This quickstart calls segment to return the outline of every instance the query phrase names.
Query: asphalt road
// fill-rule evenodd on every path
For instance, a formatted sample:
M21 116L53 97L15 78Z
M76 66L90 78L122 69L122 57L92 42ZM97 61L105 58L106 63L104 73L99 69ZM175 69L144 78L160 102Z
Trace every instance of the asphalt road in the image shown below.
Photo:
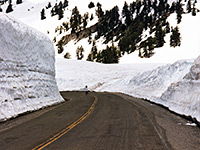
M169 150L173 149L182 150L200 150L200 128L190 126L186 126L187 120L181 118L157 106L141 100L123 94L115 93L90 93L86 96L84 92L62 92L63 97L67 100L64 103L26 115L17 118L0 124L0 150L23 150L34 149L63 150L133 150Z

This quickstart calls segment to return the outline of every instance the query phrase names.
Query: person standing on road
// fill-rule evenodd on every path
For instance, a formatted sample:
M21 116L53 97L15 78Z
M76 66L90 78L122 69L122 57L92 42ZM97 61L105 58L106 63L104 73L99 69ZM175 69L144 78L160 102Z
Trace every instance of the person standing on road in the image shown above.
M84 89L86 95L88 95L89 92L87 84Z

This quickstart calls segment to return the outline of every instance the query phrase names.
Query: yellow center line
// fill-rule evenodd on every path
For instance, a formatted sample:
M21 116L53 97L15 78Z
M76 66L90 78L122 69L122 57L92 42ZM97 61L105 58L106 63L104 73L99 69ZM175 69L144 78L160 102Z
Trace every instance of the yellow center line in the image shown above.
M41 150L46 147L50 144L57 140L69 131L79 124L84 120L85 120L86 117L91 113L95 106L98 100L99 99L95 96L93 96L95 100L87 112L80 118L74 122L70 125L68 126L64 129L49 139L41 144L32 149L33 150Z

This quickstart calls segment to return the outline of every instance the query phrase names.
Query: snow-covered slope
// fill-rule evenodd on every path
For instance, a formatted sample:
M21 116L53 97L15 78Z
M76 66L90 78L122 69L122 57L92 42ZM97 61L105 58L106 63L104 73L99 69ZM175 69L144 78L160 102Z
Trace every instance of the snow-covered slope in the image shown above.
M14 117L18 115L27 111L31 111L63 101L59 93L55 79L55 56L54 49L53 45L47 36L35 30L16 20L1 13L0 16L0 82L0 120L5 120L9 118Z
M155 55L150 58L138 58L138 51L130 54L127 54L120 59L120 63L173 63L179 60L184 59L195 59L199 55L199 51L200 45L199 46L200 37L197 31L199 30L200 22L200 12L195 17L190 14L183 14L181 23L179 25L181 35L182 43L180 47L173 48L169 46L170 34L166 35L165 39L165 43L164 47L155 49ZM50 1L53 7L56 2L59 3L59 1L55 0L27 0L18 6L14 0L13 3L13 9L15 10L7 15L14 17L46 34L53 40L54 36L58 35L58 33L55 33L55 28L60 25L64 22L69 22L71 14L71 11L76 5L82 15L88 11L90 15L93 14L95 18L87 24L90 26L96 23L98 19L95 14L95 9L97 8L88 9L88 4L92 1L90 0L79 1L77 0L69 0L69 6L65 9L64 18L58 21L58 16L51 17L50 12L51 8L49 9L45 9L45 13L47 18L45 20L41 20L41 16L40 13L43 8L48 5ZM82 45L85 51L84 55L84 59L86 59L91 50L92 44L90 46L88 43L88 39L83 39L77 43L74 41L69 42L65 47L65 52L69 52L72 56L73 59L76 59L76 48ZM110 1L102 0L101 1L97 0L92 0L95 4L100 1L104 10L108 10L112 8L116 5L121 9L124 4L124 0L115 1L111 0ZM176 15L174 12L168 19L170 26L176 27L177 23ZM102 44L101 38L97 44L98 51L106 47L106 45ZM2 6L5 13L8 4ZM196 8L200 8L199 0L196 5ZM134 0L126 0L128 4ZM171 3L176 0L169 0L169 3ZM64 54L56 56L59 57L63 57ZM57 36L58 41L61 36ZM64 35L68 33L63 33L60 35ZM57 54L57 49L55 53ZM46 32L49 31L49 34Z
M168 88L166 92L165 91L161 97L161 101L160 102L167 106L178 113L182 114L189 115L196 118L200 121L200 76L200 55L195 61L191 68L189 73L181 80L178 82L173 84Z

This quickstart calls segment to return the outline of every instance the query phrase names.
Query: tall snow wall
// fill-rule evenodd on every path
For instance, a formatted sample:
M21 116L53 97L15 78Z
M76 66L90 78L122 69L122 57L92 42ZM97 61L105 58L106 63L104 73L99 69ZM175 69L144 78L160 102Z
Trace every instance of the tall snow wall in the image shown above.
M191 116L199 121L200 121L200 55L194 62L189 72L190 73L187 73L183 79L178 82L173 84L162 94L161 98L160 98L162 102L172 110L180 114Z
M56 82L55 77L55 53L53 45L51 41L43 34L29 27L24 24L9 17L2 13L0 13L0 122L16 116L22 113L39 109L63 101L63 100L59 93Z

